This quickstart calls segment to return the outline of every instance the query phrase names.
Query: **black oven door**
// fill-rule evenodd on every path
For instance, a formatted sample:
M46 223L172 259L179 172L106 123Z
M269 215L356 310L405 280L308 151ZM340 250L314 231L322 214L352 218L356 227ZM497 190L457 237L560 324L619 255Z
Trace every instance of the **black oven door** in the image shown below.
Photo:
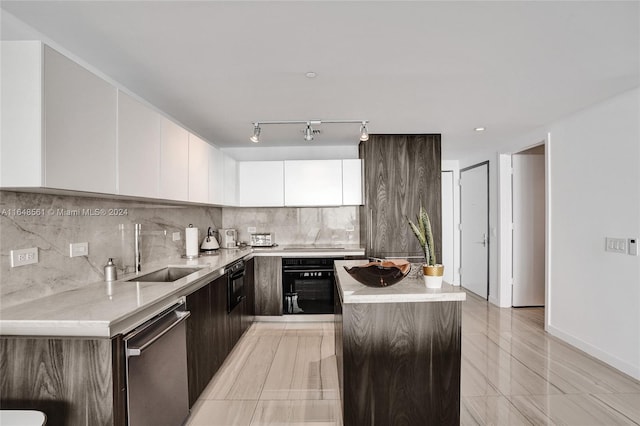
M243 262L238 262L229 268L227 295L227 310L229 314L245 297L244 286L244 277L245 271Z

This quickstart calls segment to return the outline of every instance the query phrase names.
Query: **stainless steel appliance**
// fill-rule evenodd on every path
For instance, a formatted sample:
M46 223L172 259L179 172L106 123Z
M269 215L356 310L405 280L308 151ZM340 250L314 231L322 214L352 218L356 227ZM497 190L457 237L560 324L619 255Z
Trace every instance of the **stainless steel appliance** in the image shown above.
M275 244L275 237L273 233L255 233L250 235L250 245L254 247L273 247Z
M181 425L189 414L186 351L186 318L191 314L185 310L185 302L182 300L154 317L132 331L124 337L126 358L128 426Z
M324 258L303 258L282 258L283 292L283 314L334 314L334 260L342 260L344 257Z
M241 260L231 265L227 268L228 276L227 301L227 309L229 313L246 298L244 287L244 282L245 268L244 261Z
M237 231L234 229L219 229L220 246L223 248L237 248Z

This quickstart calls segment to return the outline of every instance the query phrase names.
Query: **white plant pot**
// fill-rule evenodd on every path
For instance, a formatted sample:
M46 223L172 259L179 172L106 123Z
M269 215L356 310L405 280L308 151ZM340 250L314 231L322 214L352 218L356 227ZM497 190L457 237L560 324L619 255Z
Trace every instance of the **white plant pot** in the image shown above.
M438 289L442 287L443 276L435 276L423 275L425 284L427 288L434 289Z

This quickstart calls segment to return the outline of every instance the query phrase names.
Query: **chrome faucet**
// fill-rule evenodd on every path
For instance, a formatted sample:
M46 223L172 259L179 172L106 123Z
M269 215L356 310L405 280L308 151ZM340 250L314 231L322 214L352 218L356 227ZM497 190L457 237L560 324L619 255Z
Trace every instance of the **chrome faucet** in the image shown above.
M141 253L140 246L141 228L141 224L137 223L134 226L134 254L135 258L134 262L134 266L136 274L141 271Z

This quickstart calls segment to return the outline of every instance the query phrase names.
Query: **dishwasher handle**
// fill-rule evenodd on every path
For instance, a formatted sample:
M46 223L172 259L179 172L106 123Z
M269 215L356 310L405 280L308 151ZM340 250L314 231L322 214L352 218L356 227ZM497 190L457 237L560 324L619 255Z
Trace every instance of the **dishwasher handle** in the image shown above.
M139 343L143 344L137 345L131 341L131 343L127 342L126 356L128 357L139 356L156 341L161 338L175 327L188 318L192 314L188 311L180 311L176 310L172 312L175 313L176 319L168 324L160 324L156 327L152 326L148 329L150 334L144 337L146 338ZM160 323L163 321L157 321Z

